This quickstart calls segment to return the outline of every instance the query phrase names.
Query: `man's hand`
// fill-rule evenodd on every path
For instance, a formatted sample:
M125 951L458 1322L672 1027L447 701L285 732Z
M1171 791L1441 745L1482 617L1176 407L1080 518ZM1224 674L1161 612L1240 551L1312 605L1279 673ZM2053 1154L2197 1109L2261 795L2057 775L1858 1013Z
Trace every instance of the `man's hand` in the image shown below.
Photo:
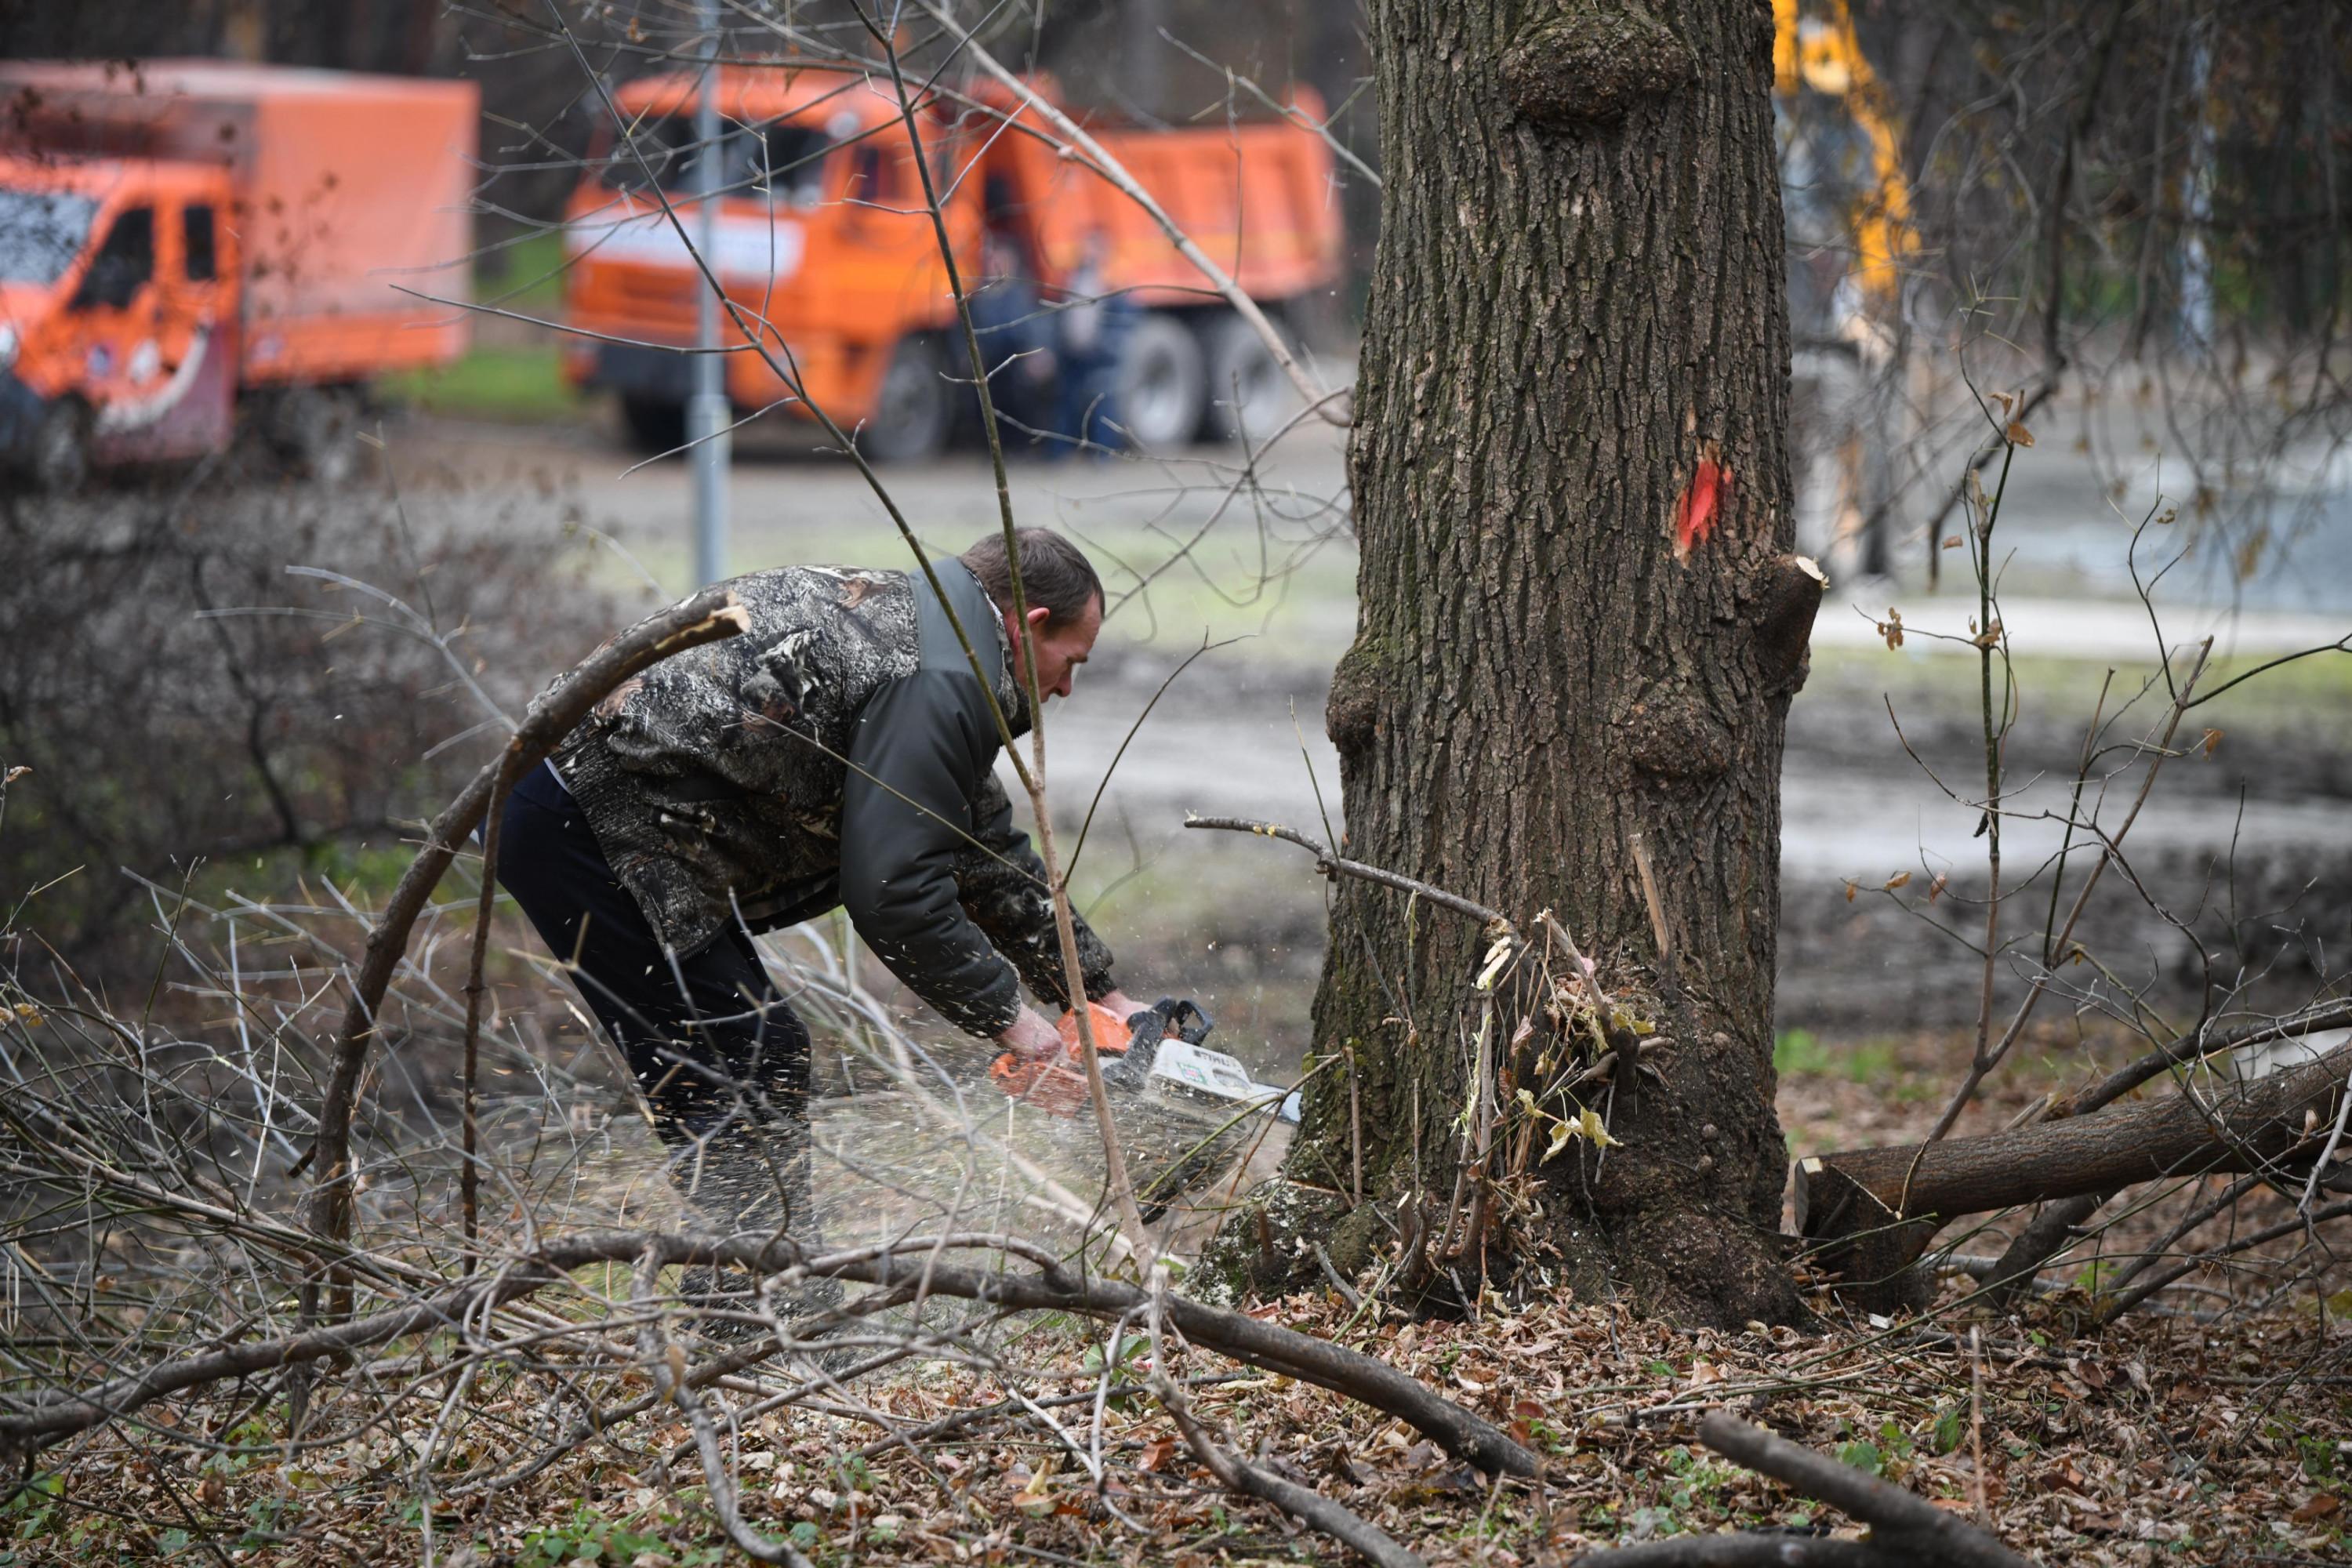
M1123 1021L1136 1014L1146 1010L1146 1005L1135 1002L1121 991L1115 990L1102 997L1097 1005L1106 1009Z
M1036 1060L1050 1060L1061 1052L1063 1043L1055 1026L1033 1009L1024 1006L1011 1026L995 1037L996 1043L1024 1058Z

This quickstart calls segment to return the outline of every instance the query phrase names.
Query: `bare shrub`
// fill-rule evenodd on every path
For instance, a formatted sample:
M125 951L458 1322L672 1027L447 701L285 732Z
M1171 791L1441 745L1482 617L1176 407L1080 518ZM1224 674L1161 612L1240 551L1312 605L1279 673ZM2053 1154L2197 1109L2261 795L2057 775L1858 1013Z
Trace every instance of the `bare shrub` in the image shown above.
M0 766L22 767L0 842L0 883L13 903L38 889L37 921L46 940L68 953L94 958L126 937L147 898L124 869L175 885L209 860L249 892L287 884L297 870L355 872L369 854L395 848L401 823L422 817L495 742L478 731L519 708L551 648L573 652L615 618L583 574L584 552L566 552L553 505L543 528L504 521L494 534L465 534L436 522L430 497L405 507L389 488L266 489L206 484L202 475L182 486L118 491L84 503L0 501Z

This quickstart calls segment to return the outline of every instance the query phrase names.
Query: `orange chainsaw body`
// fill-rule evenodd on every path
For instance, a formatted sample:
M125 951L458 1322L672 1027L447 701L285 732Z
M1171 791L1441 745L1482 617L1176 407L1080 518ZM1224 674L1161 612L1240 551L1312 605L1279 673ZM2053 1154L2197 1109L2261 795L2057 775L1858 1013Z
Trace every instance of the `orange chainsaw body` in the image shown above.
M1087 1101L1087 1092L1076 1012L1066 1011L1057 1023L1063 1048L1050 1058L1024 1058L1009 1050L996 1058L990 1068L992 1080L1008 1095L1059 1117L1073 1117ZM1099 1005L1089 1003L1094 1038L1098 1052L1122 1056L1129 1049L1130 1035L1128 1024Z

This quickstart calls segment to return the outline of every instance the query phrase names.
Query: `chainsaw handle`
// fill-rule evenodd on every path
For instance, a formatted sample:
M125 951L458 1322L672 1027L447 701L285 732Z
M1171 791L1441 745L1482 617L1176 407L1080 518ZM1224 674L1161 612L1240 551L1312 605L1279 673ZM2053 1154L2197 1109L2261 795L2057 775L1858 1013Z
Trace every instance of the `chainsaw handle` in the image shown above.
M1163 1037L1171 1036L1191 1046L1202 1046L1213 1026L1213 1021L1191 997L1180 998L1163 998L1151 1008L1163 1021Z

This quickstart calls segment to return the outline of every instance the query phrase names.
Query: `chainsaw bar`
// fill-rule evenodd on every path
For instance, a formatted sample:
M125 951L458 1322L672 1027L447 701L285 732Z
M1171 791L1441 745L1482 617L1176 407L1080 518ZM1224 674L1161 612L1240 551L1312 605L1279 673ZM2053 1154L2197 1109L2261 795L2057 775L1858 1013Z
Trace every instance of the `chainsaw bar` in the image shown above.
M1192 998L1167 998L1120 1021L1096 1005L1092 1023L1106 1089L1127 1097L1146 1091L1171 1100L1241 1111L1262 1109L1295 1124L1300 1116L1297 1092L1255 1082L1235 1058L1204 1046L1213 1023ZM1064 1051L1054 1059L1020 1058L1009 1051L992 1063L991 1076L1006 1094L1061 1117L1074 1116L1087 1098L1075 1012L1060 1020Z

